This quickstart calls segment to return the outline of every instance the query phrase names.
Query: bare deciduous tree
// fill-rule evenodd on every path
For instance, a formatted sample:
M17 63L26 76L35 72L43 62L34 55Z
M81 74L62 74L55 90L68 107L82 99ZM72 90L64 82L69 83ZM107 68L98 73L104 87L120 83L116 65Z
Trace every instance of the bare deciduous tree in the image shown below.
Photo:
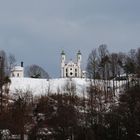
M10 53L8 58L9 64L9 70L10 70L15 66L16 60L15 55L11 54Z
M93 79L98 78L97 74L98 70L98 60L97 53L96 49L93 49L91 53L89 55L87 65L87 73L89 78Z
M39 66L34 64L34 65L29 66L27 69L27 74L29 77L36 78L45 78L49 79L49 75L48 74L43 68Z
M7 60L6 53L4 51L0 51L0 111L2 112L5 105L4 102L5 100L7 103L6 97L7 99L6 95L7 95L9 91L8 88L7 84L10 83L10 80L7 74ZM5 93L3 89L6 89L6 93ZM7 87L7 88L4 88L4 86Z
M31 96L31 93L29 91L25 92L19 91L21 92L17 93L19 95L17 99L14 102L11 107L11 112L12 116L11 120L12 118L12 122L14 126L14 127L16 130L20 135L20 139L23 140L24 140L24 135L26 132L26 127L24 126L28 125L29 122L30 124L32 119L30 115L32 111L32 101L30 100Z

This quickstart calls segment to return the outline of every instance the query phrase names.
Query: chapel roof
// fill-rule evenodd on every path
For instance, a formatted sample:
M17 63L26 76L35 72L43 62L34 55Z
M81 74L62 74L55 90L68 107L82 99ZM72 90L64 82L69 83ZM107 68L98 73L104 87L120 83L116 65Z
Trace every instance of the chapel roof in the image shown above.
M24 68L20 66L17 66L13 67L11 71L22 71Z

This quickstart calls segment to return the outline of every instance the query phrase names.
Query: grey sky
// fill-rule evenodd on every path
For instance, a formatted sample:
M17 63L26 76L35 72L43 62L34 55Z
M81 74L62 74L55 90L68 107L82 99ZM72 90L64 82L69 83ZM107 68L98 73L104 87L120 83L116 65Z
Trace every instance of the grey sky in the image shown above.
M6 0L4 1L0 1L0 49L4 50L8 53L13 53L16 57L18 62L24 61L25 65L33 64L37 64L41 66L53 77L60 77L60 56L61 50L65 50L66 54L68 55L68 59L75 57L77 51L81 50L83 57L83 67L85 67L88 55L93 48L97 48L101 44L107 44L110 51L121 51L126 52L132 48L136 48L140 47L140 0L26 0L22 1L18 0Z

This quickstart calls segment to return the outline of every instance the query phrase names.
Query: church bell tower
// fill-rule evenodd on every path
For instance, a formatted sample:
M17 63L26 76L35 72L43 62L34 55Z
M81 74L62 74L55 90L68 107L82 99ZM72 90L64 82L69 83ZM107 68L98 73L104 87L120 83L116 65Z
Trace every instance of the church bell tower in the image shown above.
M63 50L61 53L61 77L64 77L64 69L66 58L65 52Z
M82 55L80 51L80 49L77 54L77 63L79 67L81 64L82 59Z

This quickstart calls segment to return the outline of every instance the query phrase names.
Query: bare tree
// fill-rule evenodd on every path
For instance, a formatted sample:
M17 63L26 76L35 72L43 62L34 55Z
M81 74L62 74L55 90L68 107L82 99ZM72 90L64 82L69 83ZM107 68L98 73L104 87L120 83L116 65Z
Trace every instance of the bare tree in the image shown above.
M140 78L140 48L138 48L136 54L137 67L137 73Z
M100 63L100 67L102 72L102 79L105 79L103 80L107 79L107 75L106 70L107 64L109 61L109 53L107 49L107 45L105 44L103 44L99 46L98 50Z
M8 58L9 64L9 70L10 70L15 66L16 60L15 55L11 54L10 53Z
M124 66L126 74L132 74L136 73L136 51L133 49L131 49L128 54L126 59L125 68Z
M118 60L119 62L118 58L118 54L116 53L112 53L110 56L111 63L110 64L111 72L111 76L113 80L113 94L115 97L115 81L114 80L116 79L113 79L117 76L118 72L117 73L118 67Z
M67 80L63 88L65 94L68 94L70 97L75 96L76 96L76 85L74 81L73 82L71 78Z
M32 113L32 101L30 100L31 96L30 92L29 91L25 92L20 91L19 93L20 93L18 97L11 106L12 122L16 131L16 132L20 134L20 139L23 140L24 140L24 135L26 132L26 126L32 122L32 116L29 115Z
M7 64L6 53L4 51L0 51L0 111L2 112L4 107L4 103L3 105L5 98L4 100L5 96L4 94L5 94L3 89L5 85L6 86L9 82L10 84L10 80L7 74ZM8 88L8 86L6 91L7 95L9 91Z
M87 66L87 73L89 78L91 78L95 79L96 78L97 68L98 63L97 62L97 53L96 49L93 49L91 53L89 54Z
M29 66L27 69L27 74L29 77L36 78L45 78L49 79L49 75L43 68L39 66L34 64L34 65Z

